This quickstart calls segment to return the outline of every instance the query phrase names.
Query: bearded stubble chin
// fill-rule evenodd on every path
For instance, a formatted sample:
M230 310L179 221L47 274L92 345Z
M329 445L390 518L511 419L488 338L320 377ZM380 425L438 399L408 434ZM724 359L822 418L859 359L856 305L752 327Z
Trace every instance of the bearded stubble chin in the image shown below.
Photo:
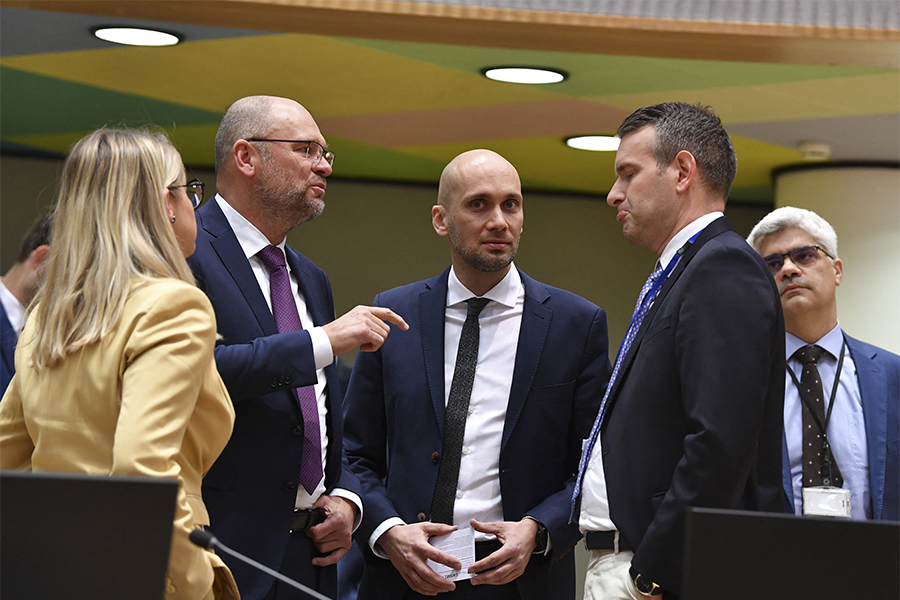
M269 170L266 176L257 181L254 187L255 196L260 202L261 209L267 216L270 222L282 223L286 232L299 225L318 217L324 209L324 202L323 198L313 195L309 181L299 182L295 175L275 164L270 163Z
M464 261L480 272L491 273L500 271L510 265L516 255L518 247L518 240L507 254L493 254L488 251L481 251L477 242L470 246L465 246L451 220L447 224L449 238L451 246Z

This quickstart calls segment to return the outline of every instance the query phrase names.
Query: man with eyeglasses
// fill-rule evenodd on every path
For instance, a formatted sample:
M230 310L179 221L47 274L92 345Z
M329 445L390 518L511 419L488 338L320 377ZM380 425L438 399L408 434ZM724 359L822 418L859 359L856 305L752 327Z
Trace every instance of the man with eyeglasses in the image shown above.
M286 243L287 232L319 215L323 211L327 176L331 174L334 157L310 112L292 99L263 96L241 98L227 109L216 137L216 196L198 210L196 250L189 262L201 287L207 292L215 310L220 338L215 349L216 363L236 408L233 437L203 480L203 496L210 515L211 529L223 543L330 597L336 596L336 564L351 545L351 535L363 514L358 485L343 454L341 392L334 357L357 347L364 352L377 350L390 332L388 322L407 330L404 320L388 309L359 306L335 320L331 287L324 272ZM304 598L305 594L225 555L244 600Z
M755 226L747 240L769 265L778 287L785 316L787 369L785 377L783 480L787 513L835 516L848 516L853 519L900 520L900 456L896 447L900 434L900 356L855 339L844 333L837 318L836 288L841 284L844 263L838 258L837 235L831 224L812 211L785 206L770 213ZM806 373L811 375L812 382L803 380Z

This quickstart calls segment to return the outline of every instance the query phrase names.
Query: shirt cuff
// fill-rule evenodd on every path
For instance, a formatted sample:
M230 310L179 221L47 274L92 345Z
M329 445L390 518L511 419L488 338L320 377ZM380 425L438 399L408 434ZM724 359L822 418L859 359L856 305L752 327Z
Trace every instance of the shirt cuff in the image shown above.
M313 349L316 368L318 370L323 369L334 362L333 349L329 337L322 327L314 327L308 331Z
M378 539L389 529L392 527L400 525L407 525L404 521L398 517L392 517L381 523L374 531L367 542L375 555L383 559L389 559L389 556L377 544Z
M343 498L356 506L357 510L352 529L354 533L361 523L363 513L363 507L361 499L358 495L350 491L340 488L336 488L331 491L329 495Z

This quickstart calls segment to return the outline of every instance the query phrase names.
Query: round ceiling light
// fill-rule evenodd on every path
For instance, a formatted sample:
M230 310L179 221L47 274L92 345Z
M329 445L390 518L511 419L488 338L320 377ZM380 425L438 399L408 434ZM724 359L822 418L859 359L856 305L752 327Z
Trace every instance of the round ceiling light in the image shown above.
M565 140L566 145L576 149L594 151L617 151L621 139L615 136L593 135L582 136L572 137Z
M98 38L105 41L124 45L139 46L168 46L178 44L180 41L179 37L173 34L156 30L120 27L103 27L95 30L94 35Z
M560 70L544 68L519 66L504 66L502 67L493 67L482 69L481 73L488 78L496 81L525 84L543 84L556 83L565 80L569 75L565 72Z

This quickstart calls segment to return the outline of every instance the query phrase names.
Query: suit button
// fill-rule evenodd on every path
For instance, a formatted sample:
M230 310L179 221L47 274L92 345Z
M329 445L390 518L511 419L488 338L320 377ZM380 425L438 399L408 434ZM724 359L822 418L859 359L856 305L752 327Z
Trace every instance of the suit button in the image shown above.
M434 464L438 464L440 460L440 456L438 452L433 452L432 456L431 454L431 459Z
M427 520L427 516L424 512L420 512L419 514L418 512L417 518L419 522L423 522Z
M295 437L299 437L303 436L304 431L302 426L295 426L292 430L291 434Z
M284 483L284 487L285 491L292 491L296 490L296 483L291 481L289 481Z

